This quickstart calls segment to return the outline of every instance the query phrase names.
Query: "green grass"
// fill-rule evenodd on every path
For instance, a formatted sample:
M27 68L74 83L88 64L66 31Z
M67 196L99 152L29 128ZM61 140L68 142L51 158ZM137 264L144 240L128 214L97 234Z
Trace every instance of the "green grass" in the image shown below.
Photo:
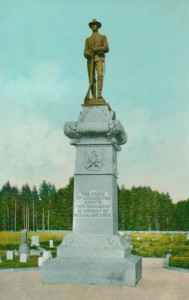
M31 231L27 233L28 243L32 242L31 241L31 236L36 235L40 237L40 244L47 243L48 243L48 241L52 239L54 240L54 244L56 245L56 243L60 243L65 235L66 235L70 232L33 232ZM22 238L21 237L21 232L0 232L0 247L9 245L12 246L16 246L18 247L21 243Z
M133 247L132 252L134 254L139 255L145 257L164 257L169 253L173 255L174 256L189 256L189 241L186 240L186 234L150 234L146 233L148 234L132 234L131 237L131 243ZM138 241L136 236L140 236L143 240Z
M165 258L166 254L171 254L170 263L169 265L172 267L189 269L189 242L186 238L186 234L152 234L146 233L148 234L132 234L131 236L132 252L133 254L145 257L150 257ZM140 236L142 239L139 241L137 240L137 236Z
M14 260L8 260L7 262L6 255L6 250L13 250L17 249L17 252L21 243L21 232L0 232L0 255L2 259L2 263L0 263L0 268L3 269L8 268L37 267L38 265L38 256L30 256L28 262L26 263L20 263L19 261L19 257L14 256ZM31 235L35 235L39 236L40 243L40 247L44 248L51 251L53 257L56 257L56 247L61 244L61 243L63 239L69 232L48 232L50 233L44 232L28 232L27 236L28 242L29 247L31 243ZM54 244L54 248L50 249L49 248L49 240L53 240ZM32 246L34 247L30 247L30 249L35 249L38 247Z
M156 234L144 233L146 234L133 233L131 236L132 252L133 254L145 257L158 257L165 258L166 254L171 253L171 259L170 261L171 265L176 267L182 265L188 268L189 252L189 241L186 240L186 234ZM3 261L4 262L0 264L0 268L9 268L26 267L30 267L37 266L38 258L37 256L30 256L28 263L19 263L19 257L15 257L14 261L6 261L6 250L11 250L18 249L21 242L21 232L0 232L0 255ZM38 235L40 238L40 246L46 250L51 250L53 257L57 256L56 255L56 247L60 245L63 239L69 232L28 232L28 245L32 244L31 243L31 235ZM49 249L49 241L51 238L54 242L54 249ZM137 237L139 235L142 239L138 242ZM37 247L29 247L32 249ZM178 257L182 258L179 261ZM174 261L174 256L176 258Z
M1 262L0 267L1 269L16 268L22 268L33 267L37 267L38 265L38 257L36 256L30 256L28 262L24 263L20 263L19 258L19 256L14 258L14 260L6 260L6 259L3 255L2 260L2 264Z
M170 259L169 266L179 268L189 269L189 257L177 257L171 256Z

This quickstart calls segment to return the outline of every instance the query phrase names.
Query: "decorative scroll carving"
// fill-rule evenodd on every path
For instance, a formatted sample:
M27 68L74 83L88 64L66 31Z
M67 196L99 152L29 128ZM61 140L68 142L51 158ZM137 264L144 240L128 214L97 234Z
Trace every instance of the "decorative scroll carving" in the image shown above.
M123 127L119 121L117 120L113 120L108 123L109 130L107 134L107 138L110 140L111 139L114 143L116 142L115 139L117 140L118 145L121 145L126 143L127 141L127 135Z
M72 234L70 234L65 237L64 238L61 244L61 246L66 247L71 247L69 246L73 243L74 237L74 235Z
M72 143L71 141L72 144L77 144L77 143L79 140L80 136L78 132L77 131L77 124L79 123L75 122L66 122L64 126L64 131L65 135L71 139L72 139Z
M108 143L114 144L118 151L120 149L120 145L126 143L127 139L127 135L123 127L119 121L111 118L115 118L115 116L112 112L111 114L108 109L103 107L94 107L92 108L88 108L83 111L80 115L78 122L66 122L64 126L64 132L66 136L72 139L72 144L76 144L79 142L81 142L83 137L92 138L102 137L106 138Z
M128 245L125 239L123 238L125 237L113 235L108 237L108 241L111 246L115 248L128 248Z
M111 247L117 248L118 246L118 240L114 237L116 236L109 236L108 239L109 244L113 246Z
M128 245L124 237L120 236L119 239L120 245L121 245L125 248L129 247L128 246Z

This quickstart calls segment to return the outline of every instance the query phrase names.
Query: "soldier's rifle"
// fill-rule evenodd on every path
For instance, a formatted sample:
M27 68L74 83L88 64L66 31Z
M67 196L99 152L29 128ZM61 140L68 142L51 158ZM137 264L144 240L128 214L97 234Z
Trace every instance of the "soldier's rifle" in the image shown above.
M94 61L94 54L91 59L91 71L90 78L89 87L86 94L84 101L85 99L85 101L90 98L89 95L90 97L89 93L90 95L90 91L92 87L93 83L93 75Z

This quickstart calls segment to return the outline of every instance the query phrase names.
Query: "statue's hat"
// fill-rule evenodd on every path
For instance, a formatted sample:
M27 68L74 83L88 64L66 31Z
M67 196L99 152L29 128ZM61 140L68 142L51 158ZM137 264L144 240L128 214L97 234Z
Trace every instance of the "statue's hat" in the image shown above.
M92 25L97 25L99 29L101 27L101 23L99 22L95 19L94 19L89 23L89 27L92 28Z

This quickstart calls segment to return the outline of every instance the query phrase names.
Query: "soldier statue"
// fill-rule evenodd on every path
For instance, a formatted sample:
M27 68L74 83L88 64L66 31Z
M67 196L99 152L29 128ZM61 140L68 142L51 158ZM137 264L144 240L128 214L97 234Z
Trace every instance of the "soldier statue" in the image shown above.
M89 81L89 88L85 99L89 99L90 89L91 91L93 100L94 99L96 99L96 72L97 74L97 98L102 98L101 91L102 93L104 66L103 66L105 59L105 55L109 50L109 48L106 36L102 35L97 31L101 27L101 23L99 22L95 19L94 19L89 23L89 27L91 28L93 32L91 36L86 39L85 44L84 55L87 60L87 64Z

